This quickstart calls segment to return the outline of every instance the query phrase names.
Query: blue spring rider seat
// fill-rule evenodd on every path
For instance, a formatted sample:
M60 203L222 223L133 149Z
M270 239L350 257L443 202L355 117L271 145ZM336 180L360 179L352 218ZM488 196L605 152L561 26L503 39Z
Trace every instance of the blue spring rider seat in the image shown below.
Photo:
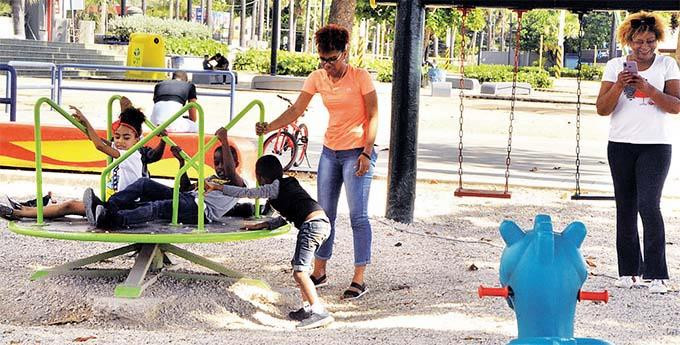
M519 336L508 344L515 345L523 344L577 345L612 345L608 342L591 338L574 338L574 318L576 302L582 300L608 301L608 292L584 292L581 288L587 277L586 265L579 249L586 235L585 225L580 222L574 222L568 225L562 233L554 233L550 216L538 214L535 218L533 230L523 231L515 222L507 220L500 225L500 233L507 246L502 254L500 268L500 281L502 288L489 288L480 286L478 292L480 297L488 296L505 297L510 307L515 311Z

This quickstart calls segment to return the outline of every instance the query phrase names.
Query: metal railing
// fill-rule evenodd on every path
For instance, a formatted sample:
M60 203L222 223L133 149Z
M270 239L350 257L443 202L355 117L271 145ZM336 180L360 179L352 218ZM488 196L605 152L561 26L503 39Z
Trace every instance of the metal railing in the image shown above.
M100 181L101 200L106 200L106 178L112 170L154 137L156 136L191 108L197 109L198 131L197 135L198 143L198 151L193 157L189 157L186 153L182 152L183 157L187 163L179 170L176 176L173 191L173 208L172 225L178 225L179 192L180 186L180 177L190 168L196 169L198 173L198 218L197 225L198 231L204 231L205 215L204 211L205 207L204 199L205 183L204 160L205 152L213 147L219 139L215 136L206 144L204 138L204 113L202 108L199 104L192 102L185 106L163 123L156 127L150 124L151 132L111 163L111 158L107 159L107 167L102 171ZM43 192L42 185L42 145L40 121L40 111L42 104L46 103L60 114L86 135L87 131L85 127L63 109L46 97L41 97L34 106L34 124L36 179L36 195L41 196ZM253 107L258 106L260 111L259 118L260 123L264 121L264 106L261 101L255 100L248 105L223 128L229 130L250 111ZM107 137L111 138L112 110L112 105L114 101L122 97L114 94L108 101L107 132ZM37 225L43 225L44 219L42 197L36 197L37 214L36 221ZM263 135L258 135L258 158L263 154ZM255 217L260 219L259 199L255 201ZM171 145L177 145L169 138L163 135L162 140ZM4 65L0 65L1 70Z
M186 105L166 121L157 127L129 149L122 155L108 165L101 174L101 197L104 201L106 197L106 178L110 172L112 170L168 126L190 108L194 108L198 110L197 122L199 131L197 136L198 142L198 155L205 155L204 126L204 114L202 108L196 103L193 102ZM80 130L86 133L85 127L63 109L46 97L41 97L36 103L34 107L34 134L36 149L35 148L36 180L36 195L42 195L42 145L40 121L40 111L42 104L47 103L51 108L55 110ZM202 159L198 164L198 225L199 230L204 230L204 162ZM42 198L37 197L37 212L36 223L42 226L44 219ZM177 215L178 198L173 204L173 215ZM185 165L185 168L196 165L194 156L192 163ZM113 96L109 103L111 104L115 98ZM107 122L111 122L110 116ZM110 133L110 128L106 133Z
M6 78L6 98L0 98L0 103L6 104L6 112L7 110L7 106L9 106L10 114L10 121L16 121L16 115L17 107L16 103L17 97L17 78L16 71L14 67L7 64L0 64L0 71L7 71Z
M50 69L50 84L36 84L32 83L29 85L19 85L17 82L17 89L50 89L50 98L53 102L55 100L56 80L56 66L54 63L44 62L20 61L9 61L7 64L15 68ZM6 97L7 97L10 85L9 78L6 82ZM7 112L8 104L5 107L5 112Z
M163 72L172 73L180 70L188 73L214 75L228 76L229 80L230 88L229 92L197 92L197 95L204 96L230 97L229 108L229 115L230 121L233 117L234 111L235 82L236 78L232 71L205 70L190 70L166 68L134 67L105 65L83 64L61 64L57 66L56 76L57 82L57 104L61 105L63 90L99 91L118 92L153 93L153 90L145 89L130 89L123 86L119 87L103 87L89 86L65 85L63 78L64 70L69 69L104 71L115 71L122 72L129 71L152 72Z

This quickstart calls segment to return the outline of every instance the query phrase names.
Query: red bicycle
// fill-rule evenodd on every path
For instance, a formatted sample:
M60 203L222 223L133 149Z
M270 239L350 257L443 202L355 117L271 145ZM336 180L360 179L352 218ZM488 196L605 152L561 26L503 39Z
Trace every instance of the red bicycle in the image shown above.
M288 171L292 166L297 167L301 165L303 161L306 161L308 166L311 167L306 153L308 145L308 127L303 123L298 123L297 118L293 123L281 128L275 133L271 135L264 141L263 148L264 154L270 154L276 156L280 161L284 171ZM291 100L278 94L277 97L287 102L291 107L293 104ZM302 116L306 115L303 112Z

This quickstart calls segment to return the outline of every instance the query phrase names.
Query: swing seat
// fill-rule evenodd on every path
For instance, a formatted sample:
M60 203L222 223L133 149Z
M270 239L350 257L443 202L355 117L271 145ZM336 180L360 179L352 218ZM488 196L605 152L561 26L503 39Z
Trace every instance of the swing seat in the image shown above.
M589 195L575 194L571 196L571 200L615 200L615 196L599 195Z
M117 231L110 231L92 228L85 218L65 218L53 219L40 226L33 221L24 219L10 222L8 226L9 230L17 234L43 238L78 241L90 241L116 243L131 243L122 247L34 272L30 279L37 280L53 275L86 273L100 275L107 275L107 270L88 270L83 267L132 252L137 252L135 261L124 282L115 287L114 297L131 298L140 297L143 291L161 276L174 276L177 272L168 271L172 264L167 254L171 254L240 282L265 288L270 288L264 281L246 278L244 274L230 269L217 262L173 245L173 243L211 243L262 239L282 235L290 231L290 224L286 224L276 229L251 231L241 230L246 223L245 218L223 217L218 221L206 224L204 230L199 230L193 225L182 225L174 226L168 223L156 222ZM192 274L193 279L205 276ZM265 216L258 221L266 220Z
M465 188L457 188L454 193L455 196L460 197L480 197L511 199L511 192L491 190L467 189Z

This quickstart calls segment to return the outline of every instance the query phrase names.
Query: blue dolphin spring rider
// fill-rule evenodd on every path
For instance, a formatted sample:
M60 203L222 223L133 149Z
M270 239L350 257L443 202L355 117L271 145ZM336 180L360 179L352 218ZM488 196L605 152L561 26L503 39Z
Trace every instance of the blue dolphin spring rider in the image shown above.
M523 231L515 222L508 220L501 222L500 233L506 245L501 258L500 269L500 281L502 288L491 288L480 286L478 291L480 298L486 296L505 297L510 307L515 311L519 336L508 344L514 345L524 344L579 345L610 345L609 342L591 338L574 338L574 318L576 302L581 300L608 301L608 292L588 292L580 290L587 277L586 265L579 249L586 236L586 226L580 222L571 222L562 233L554 233L550 216L538 214L535 218L533 230Z

